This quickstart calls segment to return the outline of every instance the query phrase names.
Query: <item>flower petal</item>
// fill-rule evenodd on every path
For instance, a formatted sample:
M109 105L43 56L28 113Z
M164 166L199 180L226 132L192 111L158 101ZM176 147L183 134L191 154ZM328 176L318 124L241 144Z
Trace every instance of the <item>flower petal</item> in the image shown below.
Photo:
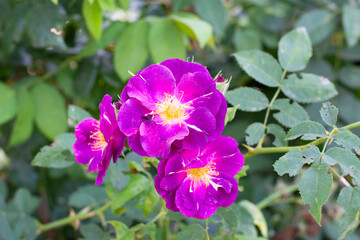
M115 110L112 104L112 98L107 93L103 98L101 103L99 104L99 108L101 112L100 115L100 130L102 133L107 143L111 137L113 132L117 127L117 122L115 112Z
M150 112L147 108L142 105L138 100L134 99L129 99L129 100L125 102L122 106L119 111L118 118L118 124L120 129L125 135L130 136L136 134L139 130L140 125L144 121L143 116L146 114Z
M238 194L238 184L235 178L229 175L224 173L220 173L217 177L212 179L212 180L214 184L210 184L207 190L207 194L206 198L209 199L213 199L219 206L226 207L230 206L236 199ZM214 186L218 186L219 187L214 187Z
M216 126L215 118L211 112L206 108L202 107L203 108L198 108L189 114L188 119L185 120L185 122L188 127L193 129L199 132L202 132L207 135L211 135L215 130L215 124Z
M189 73L202 72L209 75L208 71L205 67L200 64L196 63L188 62L178 59L169 59L167 60L166 60L161 63L160 64L167 67L173 74L176 80L176 84L178 84L184 74Z
M225 118L227 110L227 105L225 97L218 91L217 91L220 96L221 100L221 104L218 111L215 116L216 125L215 130L212 134L213 135L208 136L208 141L211 141L219 137L222 133L224 129L225 123Z

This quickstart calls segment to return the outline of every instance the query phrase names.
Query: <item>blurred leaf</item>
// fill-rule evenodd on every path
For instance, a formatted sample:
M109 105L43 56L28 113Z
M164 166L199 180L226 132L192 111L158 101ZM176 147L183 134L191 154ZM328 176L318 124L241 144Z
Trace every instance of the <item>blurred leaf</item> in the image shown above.
M312 44L314 45L322 41L326 38L334 31L335 27L335 25L334 14L327 10L321 9L317 9L306 12L304 15L303 14L300 18L295 24L296 27L305 27L307 31L309 34Z
M323 59L311 59L304 70L304 72L313 74L323 76L327 78L332 81L334 80L335 76L334 71L332 67L329 62Z
M342 240L345 239L346 236L354 232L358 227L360 223L360 211L358 211L355 217L354 221L349 224L341 235L339 236L338 240Z
M126 10L128 10L130 6L130 1L132 0L117 0L117 1L121 8L122 8Z
M245 111L253 112L260 111L266 108L269 102L268 101L267 97L261 92L252 88L246 87L240 87L242 88L237 88L233 90L228 91L225 96L226 96L227 101L234 106L238 105L238 109Z
M183 1L176 0L172 0L173 10L174 12L178 12L182 11L185 7L190 5L195 1L193 0L181 0Z
M339 118L344 122L349 124L358 121L360 118L360 111L354 111L354 109L360 109L360 100L356 97L352 91L349 91L342 88L340 88L338 97L336 99L336 105L339 109Z
M187 226L181 231L176 235L176 240L185 240L183 239L190 240L200 240L204 239L205 235L205 233L203 228L201 225L193 223Z
M345 209L345 212L343 217L340 221L340 225L343 230L355 220L356 216L360 210L360 191L359 187L353 187L355 188L348 186L350 187L344 187L340 192L337 200L337 204L341 206Z
M133 174L131 175L130 176L130 180L126 187L119 191L114 192L108 196L113 200L113 202L112 206L113 212L115 212L125 204L126 202L135 197L142 192L148 188L149 180L140 174Z
M7 186L3 180L0 180L0 198L3 198L4 200L6 199L8 194L8 190Z
M227 22L227 13L224 5L222 0L195 0L194 4L196 13L203 19L211 24L214 31L217 35L221 36L225 33L224 32Z
M24 88L20 88L17 92L16 96L18 104L18 110L17 115L11 135L9 143L9 146L13 146L22 143L28 139L31 135L33 131L33 124L35 113L34 102L32 96L28 90Z
M71 127L75 127L84 119L88 118L92 118L91 114L85 110L75 105L69 105L68 110L69 124Z
M318 137L322 138L326 138L327 137L325 128L320 124L316 122L310 121L305 121L303 122L298 124L291 128L287 134L286 137L287 140L292 140L302 136L301 139L304 140L313 140L317 138Z
M116 163L116 164L111 161L108 168L106 172L106 175L104 179L104 182L110 181L114 187L117 191L123 189L128 183L130 179L130 176L124 174L124 171L128 171L130 170L128 166L124 161L120 161Z
M1 226L0 237L4 239L16 239L15 235L15 231L12 230L9 225L9 221L7 219L5 214L1 214L0 217L0 224Z
M280 66L274 58L270 55L264 52L257 50L249 50L247 51L243 51L235 53L234 55L237 61L244 71L255 80L267 86L271 87L275 87L279 86L279 83L281 79L282 72Z
M99 40L94 39L88 42L88 44L80 51L79 56L83 57L87 57L92 55L96 53L99 49L102 49L109 45L110 43L115 42L116 42L121 32L124 30L125 26L125 22L115 21L110 24L104 31L101 36Z
M145 200L143 204L144 208L144 217L145 217L154 210L154 209L159 202L160 198L160 196L156 190L154 186L155 185L151 185L146 191L146 193Z
M35 121L36 125L41 132L45 136L50 139L54 139L58 135L66 131L67 127L67 118L66 113L65 100L55 87L47 83L40 83L34 87L31 91L35 104Z
M13 118L16 114L17 110L17 103L15 93L13 90L6 85L4 83L0 82L0 125L8 121Z
M167 59L172 58L177 58L185 60L186 56L186 52L184 40L181 32L172 21L166 19L164 20L159 20L154 22L150 30L149 35L149 47L150 53L152 58L155 63L159 63Z
M227 110L225 118L225 126L234 119L236 112L236 111L239 106L240 105L236 105L236 106L229 108L227 108Z
M330 99L338 94L333 84L328 79L324 77L311 74L304 73L300 75L301 79L300 80L296 74L291 75L284 81L283 85L282 90L285 95L294 100L303 103L318 102Z
M251 215L252 216L254 225L256 225L259 229L263 237L264 236L266 239L268 236L268 229L266 221L264 216L259 208L254 204L246 200L244 200L239 203L239 205L242 207L248 210L248 211Z
M336 107L332 104L329 102L325 102L327 103L323 103L322 108L321 106L320 113L321 117L326 124L332 127L333 126L336 124L337 120L338 111L337 107Z
M67 97L73 97L75 96L74 83L75 80L74 71L70 70L69 67L58 72L56 76L56 81L61 89Z
M360 82L359 78L360 74L360 67L352 65L348 65L341 68L339 74L339 78L342 83L348 87L354 89L352 88L358 89L356 88L360 88Z
M246 136L245 136L247 144L251 146L257 144L263 135L264 135L265 131L263 123L255 122L257 123L252 123L252 124L248 126L245 132Z
M300 149L296 148L291 150L276 161L273 166L278 175L282 176L285 174L289 174L290 177L295 176L301 173L303 165L306 164L310 164L314 162L317 162L320 158L320 152L317 146L312 145L311 144L309 148Z
M273 145L279 147L283 146L287 146L288 144L286 140L285 139L286 133L282 127L276 124L269 124L267 127L267 133L275 136L275 141L274 139Z
M328 169L327 165L321 164L319 165L315 164L305 171L305 172L301 178L299 185L299 190L303 200L305 204L309 204L310 208L309 211L311 215L312 215L319 225L321 225L321 213L322 207L327 201L329 197L331 192L332 182L332 175L327 173L327 169Z
M65 19L64 12L60 7L50 3L43 4L32 4L30 8L27 10L28 12L26 16L26 24L25 26L33 47L38 48L55 47L66 51L67 47L63 39L60 34L56 34L51 30L61 30L65 23Z
M236 29L233 38L233 43L235 46L236 51L240 51L258 49L260 50L262 48L262 44L260 35L257 31L250 29Z
M15 229L18 234L22 234L20 235L25 239L30 240L34 240L37 238L38 234L38 224L37 220L31 217L27 216L21 216L18 221L18 223Z
M147 235L149 235L150 238L154 240L156 239L156 235L157 225L156 227L155 223L147 223L146 225L142 227L141 231L144 236Z
M360 59L360 45L355 45L357 46L351 47L343 48L340 53L340 58L341 58L348 61L359 61Z
M42 167L59 168L65 168L70 166L75 163L75 159L72 153L72 146L76 140L74 135L69 133L59 135L51 146L45 146L38 152L34 158L31 163L34 166Z
M116 233L116 240L133 240L135 236L135 234L133 231L129 230L127 226L123 223L118 221L109 221L110 225L111 223L115 229Z
M92 185L87 185L80 188L71 194L69 200L68 204L71 206L79 208L84 208L82 207L90 206L94 207L109 200L108 199L104 187Z
M21 188L17 190L14 197L14 200L17 210L23 213L28 214L32 214L36 209L40 203L40 199L38 197L34 197L30 194L29 190L24 188Z
M123 82L124 82L130 78L130 74L127 72L130 71L135 74L141 69L148 57L148 49L147 45L148 31L148 23L145 21L138 21L126 27L126 28L121 34L115 48L114 57L114 66L117 73L120 77Z
M360 37L360 24L359 26L360 18L360 9L357 7L353 5L345 4L344 6L343 4L342 18L342 22L346 40L348 46L351 47L355 46L358 41Z
M84 0L83 3L82 11L85 21L87 27L89 31L93 36L95 39L99 40L101 36L102 32L102 13L99 1L104 1L102 0L93 0L92 3L88 0Z
M116 0L97 0L100 2L98 2L102 11L113 11L117 9L117 7L115 1Z
M345 129L341 129L338 133L336 133L333 137L336 143L337 144L342 146L347 149L351 151L355 151L356 153L356 154L360 155L360 141L359 137L354 134L350 131Z
M337 147L333 147L325 152L322 157L324 161L325 162L330 165L332 165L339 164L341 168L343 171L344 175L350 174L356 181L358 183L360 183L360 162L356 156L351 152L348 150L341 148Z
M246 171L250 168L249 165L243 165L242 169L240 169L242 170L238 172L234 177L238 182L240 178L243 177L247 176L247 172Z
M284 70L292 72L297 71L304 70L308 62L312 55L312 49L310 40L307 32L305 28L301 27L293 30L288 33L281 38L279 44L278 51L278 55L279 61Z
M105 235L106 236L102 229L97 224L93 223L87 223L89 224L82 225L79 230L80 230L81 235L85 237L88 240L96 240L105 239Z
M87 97L91 94L90 93L94 86L98 72L98 67L100 63L98 58L94 57L95 58L89 58L83 59L80 63L75 76L75 92L82 96Z
M309 120L309 117L307 113L302 106L295 102L291 104L289 99L277 99L274 103L271 109L280 110L279 112L273 114L274 117L278 122L287 127L292 127L304 121Z
M178 13L178 14L170 16L170 19L174 20L174 21L179 29L188 36L193 39L197 40L201 48L205 47L205 46L210 40L212 36L212 27L206 22L200 19L195 15L188 13Z

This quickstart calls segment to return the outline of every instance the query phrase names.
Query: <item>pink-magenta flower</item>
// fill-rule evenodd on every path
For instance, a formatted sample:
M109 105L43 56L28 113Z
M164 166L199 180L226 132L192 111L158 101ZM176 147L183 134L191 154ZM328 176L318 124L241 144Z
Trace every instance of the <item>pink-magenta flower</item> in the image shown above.
M224 96L216 89L215 82L211 77L206 68L199 64L195 63L187 62L177 59L169 59L159 64L149 66L130 79L123 91L121 97L122 106L119 112L118 119L120 128L129 138L129 145L138 155L153 157L167 157L171 149L193 149L204 145L208 142L220 136L224 128L224 120L227 108Z
M76 162L83 164L89 164L89 171L99 171L95 184L101 184L112 157L115 164L120 155L125 144L126 137L120 130L117 123L116 113L115 108L112 103L112 99L109 95L105 95L99 106L101 112L99 121L95 119L91 118L84 119L76 126L75 131L76 142L73 146Z
M244 158L240 152L236 141L229 137L220 137L199 148L191 150L185 150L168 158L161 160L158 166L158 174L155 180L155 188L165 201L168 208L176 212L180 212L186 216L201 219L207 218L214 214L219 206L224 207L230 206L236 199L238 192L238 184L236 180L233 176L239 172L244 164Z

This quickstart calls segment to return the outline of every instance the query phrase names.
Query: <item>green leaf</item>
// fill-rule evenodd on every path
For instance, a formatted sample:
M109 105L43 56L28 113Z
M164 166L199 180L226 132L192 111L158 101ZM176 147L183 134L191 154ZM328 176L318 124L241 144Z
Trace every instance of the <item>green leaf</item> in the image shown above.
M144 213L144 217L145 217L154 210L154 209L159 202L160 198L160 197L153 184L148 188L148 189L146 192L145 200L143 204Z
M183 239L190 240L199 240L204 239L205 235L204 229L203 229L201 225L193 223L185 227L181 232L177 233L176 238L176 240L185 240Z
M326 38L334 31L335 27L335 22L333 13L327 10L319 9L315 9L317 10L312 10L307 12L303 15L300 18L295 24L296 27L305 27L306 29L309 34L311 41L313 45L318 43L325 39Z
M8 194L8 190L7 186L3 180L0 180L0 198L3 198L5 200Z
M120 190L124 188L128 183L130 179L130 176L124 174L124 171L129 171L130 169L128 165L123 161L120 161L116 163L116 164L111 161L108 168L106 172L106 175L104 179L104 182L110 181L116 190Z
M76 72L75 79L75 90L78 95L85 97L89 97L90 93L94 86L97 76L100 62L99 59L94 57L95 58L85 58L80 62Z
M128 10L130 6L130 1L132 0L117 0L117 1L121 8L122 8L126 10Z
M68 49L64 40L59 34L55 34L52 30L61 30L65 23L65 19L64 12L59 7L49 3L43 4L33 4L29 7L25 22L26 24L25 26L33 47L38 48L55 47L64 50Z
M71 194L69 200L69 205L74 207L81 208L88 206L94 207L109 200L105 192L104 187L91 185L87 185L80 188Z
M72 146L75 142L76 139L74 134L66 133L60 135L55 139L54 143L50 146L46 146L41 149L39 153L37 153L31 163L34 166L42 167L59 168L65 168L70 166L75 163L75 159L72 153Z
M147 45L148 29L149 29L147 21L138 21L128 26L121 34L115 48L114 57L114 66L117 73L124 82L130 78L129 70L135 74L141 69L148 57L148 49Z
M252 123L252 124L248 126L245 132L245 136L247 144L251 146L252 145L254 145L259 142L260 138L261 139L265 132L264 126L262 123L256 122L257 123Z
M360 77L360 67L353 65L346 65L340 69L339 76L340 81L345 85L350 88L360 88L360 82L358 78L359 75Z
M269 102L268 101L267 97L261 92L252 88L246 87L241 87L227 92L225 96L228 102L234 106L238 105L238 109L245 111L253 112L260 111L266 108Z
M126 202L135 197L142 192L147 189L150 183L147 178L140 174L134 174L130 175L130 180L127 186L121 190L116 192L111 192L109 195L113 202L112 206L113 212L115 212L116 213L118 209L122 207Z
M34 197L30 194L29 190L24 188L21 188L16 191L14 198L15 205L18 211L22 212L26 214L31 214L35 211L37 207L40 203L40 199L38 197Z
M197 40L201 48L205 47L205 45L209 42L212 37L212 28L207 22L203 21L200 19L195 15L188 13L181 13L174 15L170 16L170 19L174 21L179 29L188 36L193 39Z
M11 88L7 87L4 83L0 82L0 125L8 121L13 118L16 114L17 110L17 102L16 98L15 93Z
M281 79L282 72L280 66L276 60L270 55L264 52L257 50L250 50L246 51L236 52L234 55L237 61L242 68L246 73L257 81L267 86L271 87L275 87L279 86L279 83Z
M315 146L311 144L309 148L300 149L296 148L291 150L283 156L278 159L274 164L273 166L275 171L281 176L285 174L287 174L290 176L295 176L301 173L303 165L306 164L310 164L319 160L320 158L320 153L319 149Z
M195 0L194 4L196 13L203 19L211 24L216 35L223 36L224 32L227 22L227 13L224 5L222 1L223 0Z
M238 110L239 105L236 105L236 106L229 108L227 108L226 116L225 117L225 126L234 119L236 112L237 108Z
M41 132L49 139L53 139L61 133L66 132L67 126L67 118L66 113L65 100L55 87L47 83L40 83L34 87L31 91L35 104L35 121L36 125Z
M313 140L317 138L318 137L322 138L326 138L327 137L325 128L320 124L316 122L310 121L305 121L303 122L298 124L289 130L289 131L286 136L287 141L288 140L292 140L302 136L301 139L304 140Z
M82 236L83 236L87 239L85 240L96 240L105 239L106 235L102 229L101 227L94 223L87 223L89 224L81 225L81 226L79 230Z
M360 25L358 24L360 21L360 10L358 7L353 5L346 4L344 5L343 6L342 19L342 23L345 35L345 38L348 46L351 47L355 46L358 41L360 37Z
M133 231L129 230L127 226L123 223L118 221L108 221L108 223L112 224L115 229L116 233L116 240L133 240L135 236L135 234Z
M278 55L279 61L284 70L292 72L297 71L304 70L308 62L312 55L312 51L311 42L306 29L301 27L293 30L288 33L281 38L279 44L278 51Z
M332 127L333 126L336 124L337 120L338 111L337 107L336 107L332 104L329 102L325 102L327 103L323 103L321 110L320 108L320 113L321 117L326 124Z
M117 10L117 6L116 5L115 0L99 0L99 2L98 2L102 11L112 11Z
M260 50L262 48L262 44L260 35L257 31L249 29L236 29L233 38L233 43L235 46L235 50L240 51L258 49Z
M354 188L349 186L350 187L345 187L340 191L339 196L337 200L337 204L341 206L345 209L345 212L343 217L340 221L340 225L343 230L355 220L356 216L360 210L360 191L359 187Z
M59 86L66 96L70 98L76 96L74 87L75 77L74 71L68 68L66 68L64 69L59 71L56 76L56 81Z
M85 110L75 105L69 105L68 110L69 125L72 127L74 127L78 125L81 121L87 118L92 118L91 114Z
M100 49L102 49L109 45L110 43L115 42L116 42L121 33L124 30L125 26L125 22L115 21L110 24L103 32L99 40L94 39L88 42L88 44L82 49L78 55L82 57L86 57L90 56L94 54Z
M155 63L159 63L167 59L172 58L177 58L185 60L186 56L186 51L183 36L181 32L172 21L167 19L155 21L149 32L149 47L151 56Z
M322 158L327 164L332 165L339 164L344 174L345 175L349 174L351 176L355 179L357 183L360 183L360 162L356 156L351 152L348 150L342 148L336 147L334 147L326 151Z
M102 32L102 13L99 1L103 1L101 0L94 0L91 4L90 0L84 0L83 3L82 12L88 29L95 39L99 40L101 36Z
M35 112L33 99L29 91L24 88L20 88L17 92L17 96L16 94L18 105L18 110L17 115L11 135L9 143L9 146L13 146L22 143L28 139L31 135L33 131L33 123L35 115Z
M359 137L354 134L350 131L345 129L341 129L338 133L336 133L333 137L336 143L337 144L342 146L347 149L351 151L355 151L356 153L356 154L360 155L360 141Z
M148 234L151 239L156 239L156 235L157 225L156 227L155 223L147 223L146 225L142 227L141 232L144 236Z
M301 179L299 185L299 190L303 200L305 204L309 204L310 206L309 212L312 215L319 225L321 225L321 213L322 207L327 201L329 197L331 192L332 182L332 175L327 173L327 169L328 169L327 165L322 164L318 166L313 165L308 169L306 170Z
M273 145L279 147L283 146L287 146L288 144L286 140L285 139L286 133L282 127L276 124L269 124L267 127L267 133L270 134L274 135L275 138L273 142Z
M284 81L282 89L283 93L290 98L296 101L303 103L319 102L327 100L337 95L338 94L334 86L334 84L324 77L312 74L302 73L304 74L300 74L301 78L300 80L297 75L293 74L289 76L287 80Z
M259 229L263 237L264 236L266 239L268 236L268 229L266 221L264 216L259 208L254 204L246 200L244 200L239 203L239 205L242 207L248 210L248 211L251 215L252 216L254 225L256 225Z
M307 113L302 106L295 102L291 104L289 99L277 99L274 103L271 109L280 110L279 112L273 114L274 118L280 123L285 126L290 128L304 121L309 120L309 117Z
M184 0L180 1L176 0L172 0L173 11L175 12L179 12L183 10L186 6L188 6L192 4L194 0Z

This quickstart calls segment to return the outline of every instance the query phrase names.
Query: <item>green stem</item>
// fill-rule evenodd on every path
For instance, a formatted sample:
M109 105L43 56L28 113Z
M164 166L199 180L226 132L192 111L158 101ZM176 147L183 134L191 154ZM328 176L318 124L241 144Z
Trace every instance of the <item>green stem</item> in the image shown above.
M205 229L206 237L207 240L211 240L210 239L208 231L209 227L208 226L208 217L206 220L206 225Z
M264 120L263 126L266 131L266 129L270 113L272 106L277 98L281 91L282 84L285 78L286 74L286 72L288 71L284 70L281 77L278 88L275 93L267 107L267 109ZM266 135L266 133L264 133L259 142L256 148L261 148L265 137Z
M244 155L245 159L248 159L256 155L268 153L282 153L287 152L293 149L297 148L302 149L310 145L315 145L315 146L319 145L327 140L329 137L325 138L320 138L311 142L307 144L298 146L280 147L273 147L257 148L253 149L255 150L250 151ZM348 130L360 127L360 121L344 126L343 129L347 129Z
M291 185L279 191L277 191L271 194L258 203L257 206L259 209L263 209L271 205L272 205L273 202L278 199L282 196L286 194L289 194L296 191L298 189L298 185Z
M75 221L90 218L99 214L107 210L112 204L112 202L110 201L101 207L90 212L86 213L78 214L74 216L61 219L47 224L40 224L39 227L39 231L40 233L43 232L59 227L69 224Z

